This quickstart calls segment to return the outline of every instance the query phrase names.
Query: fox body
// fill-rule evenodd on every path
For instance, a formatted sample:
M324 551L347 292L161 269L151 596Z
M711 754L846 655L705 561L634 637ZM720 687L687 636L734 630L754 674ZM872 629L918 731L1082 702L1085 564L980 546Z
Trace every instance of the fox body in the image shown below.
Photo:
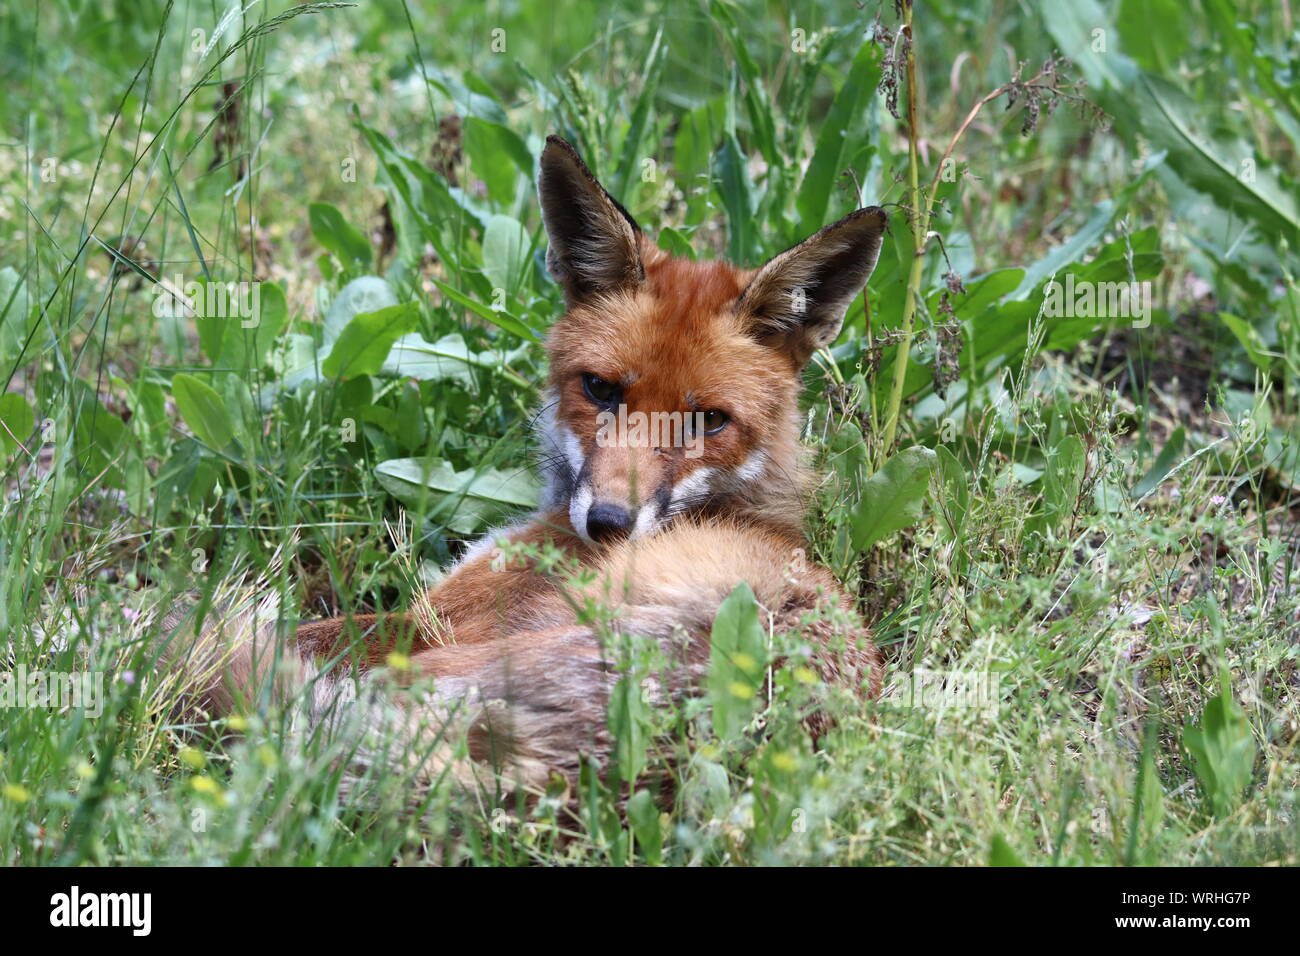
M548 239L548 269L564 288L567 310L548 333L549 380L537 426L545 488L539 511L527 521L488 534L407 614L363 615L301 624L295 641L302 662L343 661L378 674L396 649L409 655L408 674L432 678L439 703L471 701L470 756L508 769L525 783L539 783L553 770L575 773L579 753L603 754L610 747L604 731L608 692L618 678L597 629L580 621L577 609L598 602L612 614L610 627L657 641L675 670L654 692L666 697L688 692L707 667L712 624L719 606L740 581L747 582L776 629L805 635L824 678L877 694L881 677L879 657L868 633L829 573L804 561L803 517L809 482L800 441L800 374L813 352L836 338L846 309L874 268L886 220L879 208L861 209L753 271L722 262L674 259L655 246L597 181L569 143L550 136L541 159L539 192ZM270 657L239 632L247 623L227 621L193 659L209 665L196 685L199 703L210 712L228 711L271 670ZM553 548L586 572L579 583L542 572L511 545Z

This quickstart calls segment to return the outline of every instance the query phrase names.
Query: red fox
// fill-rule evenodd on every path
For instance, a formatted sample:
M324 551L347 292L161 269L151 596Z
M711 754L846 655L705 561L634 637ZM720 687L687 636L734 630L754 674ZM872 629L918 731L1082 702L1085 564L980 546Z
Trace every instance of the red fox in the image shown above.
M611 745L605 730L608 693L619 675L603 651L600 631L578 619L585 600L600 601L613 612L613 628L658 642L677 670L660 695L686 694L707 669L714 614L738 583L746 581L779 632L798 631L815 648L822 677L876 696L882 680L881 660L868 632L828 571L804 563L804 512L809 480L800 439L800 374L814 351L837 338L849 302L863 287L877 262L887 215L878 207L861 208L752 271L722 262L672 258L647 237L622 205L605 191L570 143L551 135L540 159L539 196L548 242L547 269L563 288L567 309L548 333L549 381L538 426L545 486L541 508L526 521L484 535L411 612L304 622L297 631L296 651L303 662L348 661L377 680L398 649L408 674L434 679L433 707L466 706L470 760L490 761L525 785L543 782L552 771L576 775L580 753L606 756ZM224 620L190 660L197 701L211 715L230 711L270 670L277 653L258 651L248 615ZM520 560L505 560L500 548L511 543L553 546L588 572L583 584L564 583ZM336 695L347 674L330 684Z

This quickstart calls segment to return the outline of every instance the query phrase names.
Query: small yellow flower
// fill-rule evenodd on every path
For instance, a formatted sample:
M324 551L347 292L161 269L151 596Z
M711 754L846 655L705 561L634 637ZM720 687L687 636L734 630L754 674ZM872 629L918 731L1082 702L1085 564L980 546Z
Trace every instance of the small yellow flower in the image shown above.
M818 678L816 673L811 669L805 666L800 666L794 669L794 674L797 680L806 685L814 685L818 683Z
M750 655L744 652L740 652L734 655L733 660L735 666L744 671L752 674L757 669L757 661Z
M201 769L205 766L206 760L203 754L197 749L190 747L183 747L178 754L181 761L191 768L196 770Z
M220 786L210 777L204 775L202 776L196 776L191 778L191 785L196 792L213 795L220 793Z
M28 801L31 795L29 789L17 784L5 784L2 790L4 797L17 803L24 803Z
M754 690L751 686L738 681L734 681L729 684L729 690L733 697L743 700L748 700L754 698Z
M771 756L770 761L773 767L784 772L791 773L797 769L798 765L795 755L789 751L780 751Z
M265 767L270 768L274 767L278 762L278 756L275 750L269 744L263 743L257 749L257 755Z
M242 732L248 729L249 725L249 721L242 715L237 714L230 716L227 720L227 726L232 730L238 732Z
M409 656L400 652L394 651L387 656L387 663L390 668L396 671L405 671L410 669L411 663Z

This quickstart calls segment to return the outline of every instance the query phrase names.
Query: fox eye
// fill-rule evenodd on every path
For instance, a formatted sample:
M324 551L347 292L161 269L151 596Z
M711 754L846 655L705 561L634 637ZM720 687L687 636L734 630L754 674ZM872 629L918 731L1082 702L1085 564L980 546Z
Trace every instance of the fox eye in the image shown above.
M722 430L730 421L729 416L724 412L716 409L702 412L702 423L705 435L711 435L716 434Z
M583 390L589 400L598 405L607 406L617 405L621 402L622 390L617 384L606 381L591 373L583 373L582 378Z

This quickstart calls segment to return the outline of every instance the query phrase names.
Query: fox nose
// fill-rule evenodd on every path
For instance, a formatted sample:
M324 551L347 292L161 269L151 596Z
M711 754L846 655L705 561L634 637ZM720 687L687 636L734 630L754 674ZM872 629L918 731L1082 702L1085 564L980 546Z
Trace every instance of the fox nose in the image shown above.
M597 542L607 542L623 536L629 532L631 524L631 516L627 509L614 505L601 503L593 505L589 510L587 517L587 528L589 536Z

